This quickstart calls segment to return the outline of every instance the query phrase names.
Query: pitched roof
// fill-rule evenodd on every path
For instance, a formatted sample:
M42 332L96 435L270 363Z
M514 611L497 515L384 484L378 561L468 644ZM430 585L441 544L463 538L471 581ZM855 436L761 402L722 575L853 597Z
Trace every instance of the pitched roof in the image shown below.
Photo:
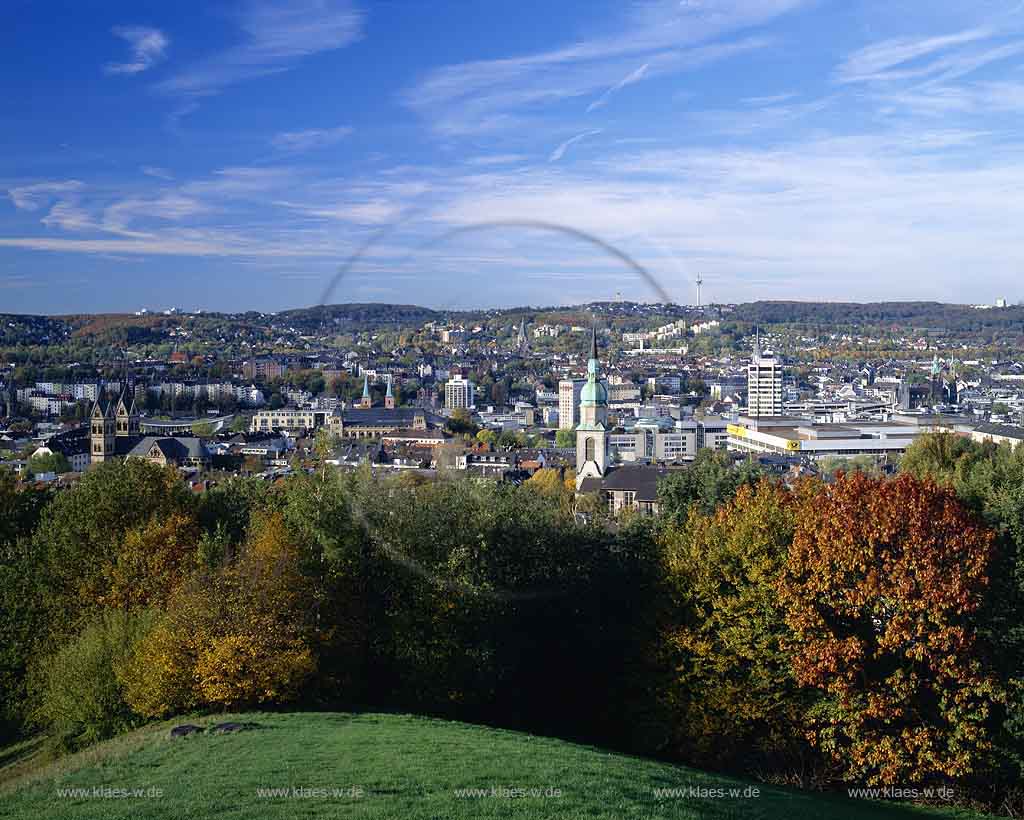
M165 458L178 461L192 459L204 461L209 459L210 455L202 439L195 437L168 437L146 436L138 441L127 455L144 458L149 457L155 446Z
M657 483L667 475L668 471L662 468L645 465L625 465L610 468L601 482L600 488L605 491L629 491L636 492L636 501L657 501Z
M427 423L438 425L443 422L441 418L420 408L410 407L393 408L375 407L373 408L351 408L345 410L341 413L344 426L382 426L393 425L397 427L404 426L411 426L417 415L423 415Z
M1013 425L989 423L982 423L976 427L976 432L983 434L999 436L1021 440L1024 440L1024 427Z

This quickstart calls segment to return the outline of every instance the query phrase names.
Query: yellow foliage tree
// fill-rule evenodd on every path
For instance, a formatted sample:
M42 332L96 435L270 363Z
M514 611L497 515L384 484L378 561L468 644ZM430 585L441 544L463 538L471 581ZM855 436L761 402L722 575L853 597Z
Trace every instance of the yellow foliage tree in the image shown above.
M310 613L311 588L301 571L301 550L278 512L257 515L239 562L210 574L198 574L171 597L165 616L122 672L127 700L135 711L147 717L158 717L201 706L244 708L266 703L282 703L296 699L303 684L316 669Z
M128 531L115 558L106 568L108 591L102 602L109 606L124 609L143 606L165 606L172 593L192 571L196 548L200 538L198 525L194 517L181 512L175 512L164 518L154 517L144 524Z

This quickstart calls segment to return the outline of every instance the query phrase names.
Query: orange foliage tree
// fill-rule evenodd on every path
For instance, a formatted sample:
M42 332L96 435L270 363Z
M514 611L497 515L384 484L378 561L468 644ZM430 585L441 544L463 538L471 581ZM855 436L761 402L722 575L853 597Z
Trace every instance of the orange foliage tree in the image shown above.
M802 685L818 689L824 697L809 711L809 738L844 768L845 777L875 784L900 784L967 775L976 769L988 746L986 723L998 692L977 657L972 617L981 603L994 536L965 510L951 491L906 475L883 481L855 472L805 495L798 507L793 544L778 588L793 637L791 649L794 674Z

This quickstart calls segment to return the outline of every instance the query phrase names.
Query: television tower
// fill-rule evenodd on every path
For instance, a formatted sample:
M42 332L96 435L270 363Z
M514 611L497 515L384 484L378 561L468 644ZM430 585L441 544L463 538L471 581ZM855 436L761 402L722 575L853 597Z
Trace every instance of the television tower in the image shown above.
M697 298L697 307L699 308L701 305L701 288L703 281L699 273L696 278Z

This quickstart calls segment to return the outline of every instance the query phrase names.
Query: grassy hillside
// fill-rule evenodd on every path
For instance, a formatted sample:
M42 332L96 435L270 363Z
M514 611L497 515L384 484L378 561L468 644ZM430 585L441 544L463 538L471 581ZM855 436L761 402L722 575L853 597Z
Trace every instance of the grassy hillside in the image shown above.
M567 742L457 723L408 716L331 713L254 714L192 720L205 727L224 720L253 721L259 728L238 733L170 739L168 729L184 720L148 727L27 773L25 762L10 762L23 750L0 750L0 775L8 775L0 790L0 818L176 818L187 817L247 818L473 818L477 817L570 818L784 818L788 820L879 818L968 817L972 815L871 802L820 797L758 786L681 767L613 754ZM659 789L691 789L697 792L658 796ZM140 792L140 796L115 796L117 789Z

